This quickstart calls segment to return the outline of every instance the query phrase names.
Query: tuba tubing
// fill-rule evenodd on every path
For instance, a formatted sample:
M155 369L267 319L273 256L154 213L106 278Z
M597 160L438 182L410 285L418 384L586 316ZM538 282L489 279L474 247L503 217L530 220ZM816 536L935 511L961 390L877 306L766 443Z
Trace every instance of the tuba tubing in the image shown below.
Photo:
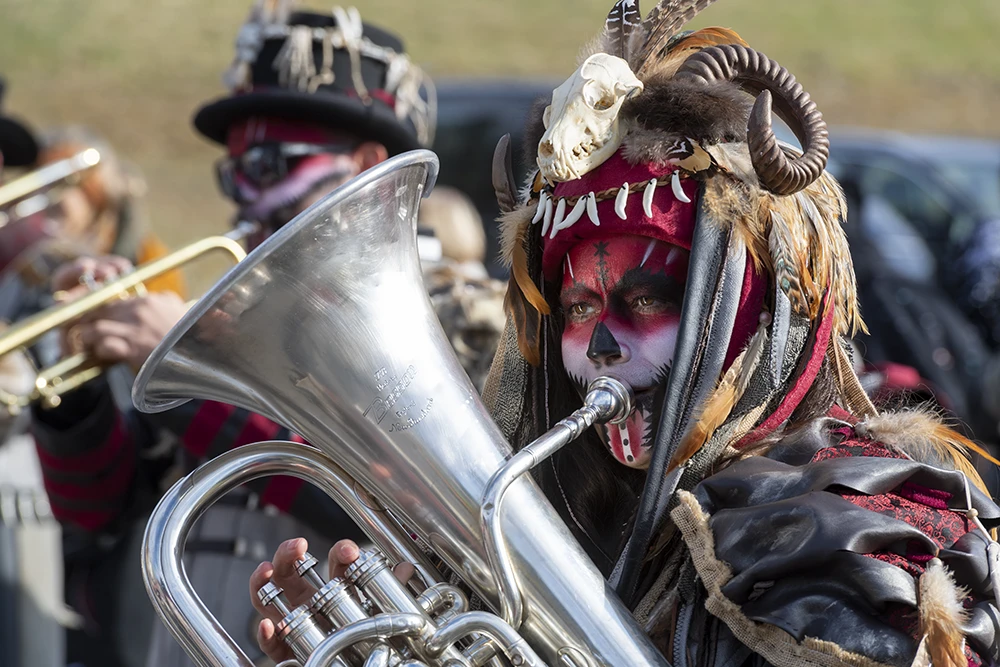
M421 196L433 186L438 166L435 154L422 150L401 154L369 170L323 198L272 235L220 281L171 330L138 373L133 390L134 405L146 412L163 411L193 398L225 402L264 415L297 433L322 451L428 545L494 612L501 610L501 596L483 531L481 505L490 480L514 454L458 361L432 307L422 281L416 242L417 215ZM529 474L503 488L503 507L498 513L502 543L524 608L518 634L546 664L582 667L668 664L611 589ZM178 638L199 629L174 622L170 627ZM181 639L190 650L203 638Z
M193 526L206 510L225 494L241 485L263 477L278 475L292 476L314 484L336 501L385 553L397 562L413 562L419 576L428 587L440 577L422 552L402 534L389 515L367 496L347 473L321 452L309 446L290 442L268 441L244 446L225 453L204 464L174 485L159 501L146 528L143 547L143 579L155 609L170 631L193 659L203 667L241 666L254 667L254 663L247 657L196 594L184 569L184 545Z

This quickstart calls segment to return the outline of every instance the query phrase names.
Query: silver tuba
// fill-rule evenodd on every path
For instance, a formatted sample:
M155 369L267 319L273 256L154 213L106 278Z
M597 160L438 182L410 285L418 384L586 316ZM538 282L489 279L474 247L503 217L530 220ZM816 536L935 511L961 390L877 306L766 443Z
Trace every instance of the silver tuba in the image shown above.
M625 667L668 664L631 617L526 471L595 422L626 418L630 409L627 391L615 382L592 387L584 407L514 456L453 353L424 291L415 243L419 200L433 187L439 165L433 153L414 150L371 169L324 198L268 239L208 292L173 329L139 372L133 391L135 406L146 412L164 411L192 397L222 401L265 415L305 437L316 448L285 443L259 443L228 452L191 473L163 497L146 528L143 563L146 586L159 615L198 665L252 665L194 593L183 569L184 542L193 523L208 506L235 486L265 475L287 474L315 483L340 503L380 550L364 554L342 581L322 582L313 605L290 611L280 627L301 663L309 666L354 664L477 665L509 664ZM431 551L497 614L469 610L461 592L437 573L426 551ZM388 573L387 562L413 561L418 579L409 592ZM344 602L351 614L330 612L331 600ZM365 608L347 588L361 590Z

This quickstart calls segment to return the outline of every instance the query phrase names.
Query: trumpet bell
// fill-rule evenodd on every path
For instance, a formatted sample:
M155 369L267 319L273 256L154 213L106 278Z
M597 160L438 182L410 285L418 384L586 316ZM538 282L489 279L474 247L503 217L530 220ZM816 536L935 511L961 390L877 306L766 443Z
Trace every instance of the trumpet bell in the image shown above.
M321 200L277 232L233 269L196 304L168 335L138 373L132 396L140 411L164 411L191 397L222 401L260 413L298 433L329 456L418 535L482 598L497 609L497 593L487 559L479 521L481 500L487 483L511 452L450 347L424 290L416 247L416 225L419 200L433 187L439 163L430 151L414 151L396 157L362 174ZM661 665L664 660L610 589L535 483L526 477L514 483L504 501L501 521L526 604L522 634L550 665Z

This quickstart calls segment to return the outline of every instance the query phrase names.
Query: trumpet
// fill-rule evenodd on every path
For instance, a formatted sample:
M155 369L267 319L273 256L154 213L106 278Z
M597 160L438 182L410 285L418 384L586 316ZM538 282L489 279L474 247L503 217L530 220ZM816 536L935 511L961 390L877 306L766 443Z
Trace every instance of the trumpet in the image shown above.
M52 163L31 171L8 183L0 186L0 228L10 222L44 209L50 204L49 198L42 196L43 191L62 182L71 182L82 174L98 165L102 157L96 148L87 148L70 157ZM40 196L42 201L36 201Z
M243 221L226 234L204 238L161 258L148 262L129 273L72 302L57 305L18 322L0 334L0 357L29 348L51 331L62 328L82 316L115 300L143 294L145 283L210 254L221 253L237 263L247 255L240 243L259 228L256 224ZM50 408L60 405L62 395L101 375L106 367L85 353L76 353L66 357L49 367L39 371L30 392L23 394L0 391L0 404L4 405L11 415L16 413L38 400L43 407Z

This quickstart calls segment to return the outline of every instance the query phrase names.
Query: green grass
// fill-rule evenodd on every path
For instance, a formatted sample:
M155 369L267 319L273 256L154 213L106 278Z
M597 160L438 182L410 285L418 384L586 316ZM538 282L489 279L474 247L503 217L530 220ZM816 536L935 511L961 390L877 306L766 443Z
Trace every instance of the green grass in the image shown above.
M225 227L230 210L216 194L210 168L219 151L190 130L190 115L201 103L224 92L219 77L231 59L234 36L250 5L248 0L0 0L0 71L9 82L7 106L41 126L79 122L96 128L143 168L150 182L149 202L156 228L171 245ZM753 45L790 68L811 93L831 123L1000 137L1000 47L1000 2L996 0L722 0L701 14L695 25L722 25L734 28ZM435 76L563 77L571 72L580 46L598 31L611 0L372 0L356 2L364 17L403 34L413 58ZM306 6L326 7L314 1Z

